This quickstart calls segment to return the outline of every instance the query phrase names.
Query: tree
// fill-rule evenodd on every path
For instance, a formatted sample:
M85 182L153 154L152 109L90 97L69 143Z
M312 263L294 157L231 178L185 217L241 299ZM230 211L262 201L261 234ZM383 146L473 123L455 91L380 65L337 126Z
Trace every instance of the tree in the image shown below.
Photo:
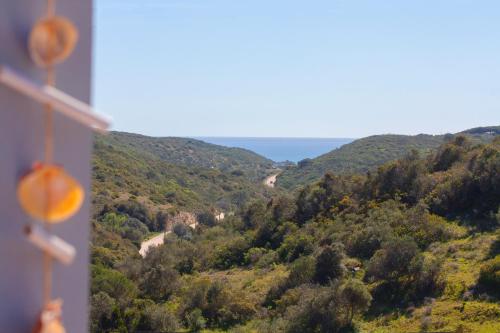
M276 198L273 198L270 204L271 208L272 218L275 221L279 222L283 222L292 220L296 212L296 208L295 201L291 198L287 196L282 195Z
M366 286L360 280L354 279L349 279L341 285L339 293L340 302L344 305L345 313L345 321L347 325L351 326L353 318L356 313L360 313L365 311L369 308L372 298Z
M144 311L144 315L145 319L141 326L141 329L148 330L156 332L161 332L172 333L178 331L179 325L175 316L175 315L164 306L155 304L147 307Z
M383 243L382 248L376 252L370 260L367 271L367 277L372 277L376 279L380 279L394 281L404 276L408 276L411 272L416 270L416 266L418 263L418 256L420 255L417 244L413 240L397 238Z
M190 228L186 224L179 222L173 225L173 233L178 237L182 239L186 239L188 240L192 238L192 234Z
M322 332L335 333L340 331L343 327L340 315L340 306L335 285L330 287L323 287L312 289L304 290L297 304L289 307L285 315L285 319L287 323L285 333L317 333Z
M120 272L112 269L108 269L98 265L91 265L92 278L91 293L96 294L101 291L104 292L115 300L121 308L125 308L137 295L138 291L136 285Z
M206 319L203 317L201 309L196 308L190 312L186 315L186 323L188 327L191 332L198 332L205 328L206 326Z
M291 266L289 275L286 279L279 282L269 289L265 299L264 304L274 306L277 300L283 296L287 290L301 286L301 285L311 283L313 279L315 272L315 259L310 256L306 256L300 258L293 262Z
M481 267L480 274L478 282L480 287L484 288L487 291L491 293L496 296L500 296L500 254L495 257L485 262Z
M249 250L250 246L249 242L245 238L241 237L237 237L226 244L219 247L216 250L215 256L213 260L213 266L220 269L225 269L229 268L233 266L242 265L245 263L245 253Z
M286 281L286 288L293 288L305 283L310 283L313 279L315 272L315 260L310 256L305 256L307 257L302 257L297 260L293 263L291 268L290 273Z
M196 218L198 223L201 225L206 225L204 226L212 227L216 225L217 223L214 213L213 213L209 211L204 211L202 212L197 214Z
M326 284L333 280L342 278L345 268L342 264L343 255L342 246L341 244L335 244L332 246L325 246L321 251L316 260L314 280L318 283L322 284Z
M314 241L313 237L304 233L294 233L286 236L278 251L282 260L286 261L291 262L304 255L308 255L312 253L314 249Z
M155 301L164 301L171 295L178 285L179 273L171 267L160 264L148 268L143 274L144 274L140 285L142 293L147 297Z
M100 332L109 330L115 328L113 324L113 314L115 310L116 306L115 300L106 293L101 291L96 294L92 295L90 302L91 304L90 318L91 324L90 332Z
M260 201L257 201L248 206L242 217L244 222L245 228L249 229L254 228L258 226L263 223L266 219L266 208L264 202Z

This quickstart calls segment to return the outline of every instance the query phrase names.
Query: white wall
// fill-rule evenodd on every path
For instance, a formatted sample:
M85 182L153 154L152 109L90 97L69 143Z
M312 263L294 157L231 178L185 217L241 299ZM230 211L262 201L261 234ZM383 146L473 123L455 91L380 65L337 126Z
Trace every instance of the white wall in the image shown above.
M32 162L43 159L43 114L41 106L5 87L0 85L0 309L0 332L30 332L41 306L42 292L42 254L26 241L22 233L23 225L30 221L21 209L16 198L16 187L19 177L30 168ZM75 217L53 228L54 232L77 248L77 256L72 266L64 266L58 263L54 263L54 285L53 296L64 298L63 319L68 332L75 333L87 332L89 275L88 266L89 262L88 247L89 238L90 178L90 160L92 137L90 130L57 114L55 118L55 161L63 166L85 186L87 195L82 209ZM0 0L0 64L5 64L33 79L43 81L45 74L30 61L27 51L26 42L30 28L45 11L45 0ZM57 86L62 90L86 102L90 100L92 4L91 0L57 0L57 13L71 19L79 29L80 39L74 54L64 63L57 67Z

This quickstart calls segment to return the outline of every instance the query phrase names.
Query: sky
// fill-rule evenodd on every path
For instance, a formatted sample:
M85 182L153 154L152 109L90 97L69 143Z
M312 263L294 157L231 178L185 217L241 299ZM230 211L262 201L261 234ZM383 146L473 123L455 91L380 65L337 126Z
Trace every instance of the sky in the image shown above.
M94 103L97 110L113 117L113 129L155 136L338 137L358 137L387 133L410 134L426 133L433 134L451 133L477 126L500 125L500 0L428 0L412 1L388 0L95 0L94 43Z

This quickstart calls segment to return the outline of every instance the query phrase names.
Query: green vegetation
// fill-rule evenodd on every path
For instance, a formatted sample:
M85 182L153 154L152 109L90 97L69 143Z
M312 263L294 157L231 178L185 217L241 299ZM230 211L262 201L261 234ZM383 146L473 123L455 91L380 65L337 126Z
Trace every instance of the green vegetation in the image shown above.
M188 173L193 169L144 156L121 147L109 152L107 146L98 147L96 161L101 179L96 181L94 192L99 203L94 213L94 233L92 258L91 319L93 332L113 331L120 332L149 331L172 332L419 332L498 332L500 328L499 276L500 170L500 136L487 143L457 135L431 150L411 150L365 174L350 172L344 175L325 174L319 181L309 184L293 195L265 191L244 177L228 174L215 168L211 172L253 189L242 202L227 201L234 213L218 222L210 211L223 196L209 195L203 186L215 186L214 193L226 183L205 182L199 173ZM199 224L195 231L177 223L162 245L149 251L144 259L137 254L137 243L145 233L160 230L171 211L180 208L197 213ZM191 201L155 201L153 186L166 186L166 179L177 179L179 191L190 190L195 194ZM197 185L192 187L171 175L175 171ZM162 175L148 183L146 169ZM105 196L99 192L106 190L118 193ZM121 186L112 183L123 176ZM425 137L429 144L439 138ZM124 168L113 171L113 165Z
M277 186L288 190L297 188L318 180L327 172L331 172L335 174L357 174L372 171L386 162L401 158L415 149L422 157L432 152L443 143L454 137L450 134L433 136L421 134L416 136L394 135L376 135L356 140L337 149L313 159L306 159L299 162L297 166L288 166L277 178ZM495 136L500 134L500 126L489 126L470 129L459 133L467 136L473 143L480 143L491 142Z
M260 180L272 172L274 162L264 157L246 149L238 148L232 148L211 144L198 140L190 138L168 137L158 138L123 132L113 132L107 135L98 137L96 142L111 145L116 149L120 149L131 152L140 153L149 157L149 159L158 159L179 166L209 169L216 169L225 173L231 174L253 180Z
M103 203L131 200L140 202L148 206L178 207L192 210L212 206L222 210L229 211L245 203L248 199L265 193L266 189L259 182L253 181L253 177L264 178L268 169L258 169L255 164L249 167L255 175L249 178L233 171L240 170L249 175L251 172L239 166L246 164L246 159L255 158L258 163L267 161L255 154L237 150L238 154L233 160L217 154L217 149L225 150L214 145L203 144L198 154L197 146L198 141L187 139L159 139L137 136L141 140L134 144L135 135L113 133L108 136L100 136L96 138L94 150L93 172L94 184L93 190L94 205L98 210ZM194 163L208 154L213 157L209 159L215 163L228 163L221 169L202 166L187 166L185 161L180 161L174 156L170 161L167 155L170 151L175 149L177 141L182 142L180 152L189 149ZM165 150L163 157L157 157L147 147L158 149L167 144L162 141L170 142ZM245 159L240 159L241 154Z
M318 180L327 172L332 172L336 174L355 174L364 173L372 170L385 163L402 157L414 149L423 154L429 153L443 143L443 136L419 135L415 136L395 135L376 135L356 140L337 149L313 159L307 159L299 162L297 167L289 167L280 174L277 179L277 186L289 189L293 189Z
M138 245L151 232L156 232L165 229L166 224L175 222L174 217L181 212L201 213L208 212L212 217L215 212L232 212L252 198L270 196L270 189L252 178L265 178L267 169L256 167L260 163L269 163L265 159L243 150L235 150L235 158L226 157L228 153L224 148L199 142L195 140L174 138L158 139L120 133L113 133L107 136L97 136L94 148L93 173L93 214L95 219L108 230L118 234ZM214 163L224 164L223 171L217 168L207 168L184 165L187 161L180 161L174 154L172 162L164 160L177 144L180 151L189 149L193 162L205 159L207 154ZM255 159L251 177L246 177L252 172L240 166L246 163L247 159ZM156 157L154 153L166 146L163 157ZM241 174L234 170L244 170Z

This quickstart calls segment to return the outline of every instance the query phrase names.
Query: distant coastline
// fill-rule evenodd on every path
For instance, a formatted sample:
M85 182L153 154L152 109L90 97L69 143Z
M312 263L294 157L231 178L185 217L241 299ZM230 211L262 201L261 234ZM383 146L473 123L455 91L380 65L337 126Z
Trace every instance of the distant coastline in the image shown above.
M290 161L295 163L306 158L313 158L340 147L345 144L352 142L355 139L349 138L303 138L255 137L192 137L209 143L230 147L235 147L247 149L255 152L276 162Z

